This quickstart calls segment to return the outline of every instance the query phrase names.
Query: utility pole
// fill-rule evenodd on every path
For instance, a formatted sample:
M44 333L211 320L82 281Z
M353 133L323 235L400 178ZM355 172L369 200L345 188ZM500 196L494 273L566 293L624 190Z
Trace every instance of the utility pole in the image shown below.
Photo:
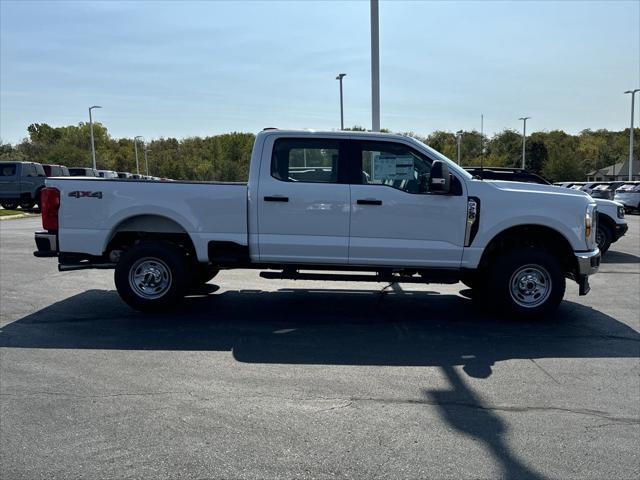
M371 85L372 89L372 131L376 132L380 132L380 97L379 74L379 4L378 0L370 0L371 20L371 71L372 81Z
M460 130L456 132L457 142L457 161L458 165L461 165L461 139L463 131L461 130Z
M523 121L522 145L522 169L525 169L526 143L526 121L532 117L521 117L518 119Z
M138 153L137 146L137 140L140 138L144 138L141 136L135 136L134 139L135 158L136 162L136 172L138 175L140 174L139 169Z
M634 134L634 115L635 93L640 91L640 89L635 89L633 90L625 91L624 94L631 94L631 120L630 129L629 152L628 179L629 181L633 181L632 180L633 171L632 173L633 160Z
M150 150L145 148L144 153L145 165L146 175L149 176L148 159L148 153Z
M91 144L92 154L92 166L93 170L96 170L96 157L95 150L94 137L92 117L92 109L99 108L103 108L99 105L95 105L90 107L89 108L90 131Z
M343 77L346 76L346 73L339 73L336 78L336 80L339 80L340 90L340 112L341 130L344 130L344 125L343 106L343 87L342 80L343 82Z
M481 151L481 168L483 168L484 152L484 144L483 125L483 115L481 112L481 129L480 133L481 133L480 139Z

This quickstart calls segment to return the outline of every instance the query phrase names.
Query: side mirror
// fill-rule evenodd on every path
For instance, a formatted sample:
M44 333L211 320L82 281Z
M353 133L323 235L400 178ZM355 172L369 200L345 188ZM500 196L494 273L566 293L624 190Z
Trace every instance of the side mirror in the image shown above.
M433 162L431 169L430 182L430 191L433 193L447 194L450 190L450 175L448 165L441 161L437 160Z

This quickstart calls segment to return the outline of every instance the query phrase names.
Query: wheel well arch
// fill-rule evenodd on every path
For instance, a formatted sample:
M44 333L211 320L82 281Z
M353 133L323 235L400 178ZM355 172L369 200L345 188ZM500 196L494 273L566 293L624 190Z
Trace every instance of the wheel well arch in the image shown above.
M563 234L553 228L547 226L532 224L525 224L511 227L504 230L495 235L487 245L483 253L479 263L479 269L485 269L495 257L508 249L519 247L538 248L543 248L558 259L562 268L565 273L575 273L577 270L577 263L572 246Z
M103 252L108 255L112 251L125 249L134 244L144 241L156 241L173 243L185 249L188 255L195 255L195 246L190 236L187 231L181 224L174 220L163 215L153 214L138 214L126 218L120 221L112 230L109 235Z
M615 221L608 215L602 212L598 212L597 220L598 224L599 225L605 225L611 230L612 234L615 228Z

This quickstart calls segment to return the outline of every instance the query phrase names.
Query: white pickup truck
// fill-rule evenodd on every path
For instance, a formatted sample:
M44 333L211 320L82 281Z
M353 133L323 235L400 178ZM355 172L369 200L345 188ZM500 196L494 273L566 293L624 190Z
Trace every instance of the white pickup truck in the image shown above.
M89 268L115 268L115 284L123 300L138 310L158 310L175 304L194 287L210 280L220 269L243 268L260 269L262 278L276 279L354 280L387 282L464 283L471 287L474 299L512 313L530 316L546 313L556 308L565 294L565 277L578 282L580 295L589 292L588 276L598 271L601 256L596 244L596 203L583 192L552 186L476 179L441 154L411 137L377 133L264 130L257 135L252 155L248 183L162 182L71 177L47 179L43 195L43 232L36 232L37 257L58 256L60 271Z

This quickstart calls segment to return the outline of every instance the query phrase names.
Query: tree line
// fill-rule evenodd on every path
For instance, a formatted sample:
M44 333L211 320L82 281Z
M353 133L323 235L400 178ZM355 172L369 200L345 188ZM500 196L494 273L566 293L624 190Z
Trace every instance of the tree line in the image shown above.
M144 149L148 150L149 175L182 180L219 181L246 181L255 135L251 133L233 132L225 134L204 137L172 138L161 138L144 143L138 142L139 173L145 174ZM526 137L526 168L552 181L582 180L591 171L624 161L628 158L629 129L615 131L601 130L584 130L575 136L560 130L535 132ZM25 160L43 163L60 164L72 167L86 167L91 165L90 131L88 123L59 127L53 127L43 123L29 125L27 138L16 145L0 143L0 160ZM489 137L477 131L463 131L460 135L460 150L461 164L465 166L494 166L521 167L522 138L519 132L507 129ZM134 140L129 138L113 138L102 124L94 122L94 134L98 169L136 172ZM457 159L458 136L453 132L436 131L424 137L413 132L402 132L424 142L453 160ZM633 158L637 158L640 151L640 129L634 129L637 141ZM361 127L354 126L348 130L365 130Z

